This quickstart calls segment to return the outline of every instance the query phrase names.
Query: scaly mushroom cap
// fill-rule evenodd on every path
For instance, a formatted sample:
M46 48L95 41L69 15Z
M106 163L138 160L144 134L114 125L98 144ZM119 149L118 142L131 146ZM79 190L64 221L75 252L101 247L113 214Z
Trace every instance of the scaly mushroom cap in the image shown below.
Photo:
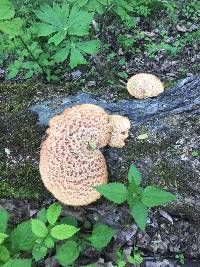
M40 154L40 173L45 186L58 200L65 204L76 206L86 205L98 199L101 195L91 186L107 183L108 177L106 162L103 155L98 148L106 146L111 138L112 126L109 122L109 115L101 108L97 106L89 104L83 104L65 110L64 112L50 120L49 127L47 131L47 139L43 142ZM97 150L91 147L91 143L95 144Z
M149 97L154 97L158 95L164 91L164 87L162 83L155 75L145 73L141 73L133 76L129 79L127 84L127 88L130 94L136 98L141 99Z
M110 140L108 144L109 146L114 147L120 148L126 145L124 141L128 136L128 132L131 126L130 123L129 119L123 116L119 115L110 115L109 118L109 120L112 126L112 135Z

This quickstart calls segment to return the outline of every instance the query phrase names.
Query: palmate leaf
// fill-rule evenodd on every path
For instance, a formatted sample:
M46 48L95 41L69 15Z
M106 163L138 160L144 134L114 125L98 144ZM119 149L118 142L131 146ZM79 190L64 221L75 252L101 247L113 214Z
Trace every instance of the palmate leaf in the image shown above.
M21 29L23 22L23 20L19 18L13 18L13 19L8 21L4 21L0 22L0 31L1 31L6 34L8 34L11 38L21 34Z
M89 26L92 20L93 16L92 14L84 10L80 10L80 6L79 8L76 2L70 10L69 6L65 0L62 6L55 4L52 7L47 4L42 5L40 10L36 11L36 15L43 23L36 23L38 37L39 36L49 36L54 33L56 33L49 39L49 43L53 42L56 46L64 40L67 35L76 36L83 36L88 34L89 30Z
M84 57L84 55L85 53L90 54L95 54L98 52L100 43L99 40L90 40L92 41L74 42L66 42L64 47L59 50L53 57L56 62L62 62L67 59L67 58L70 53L70 60L69 64L71 68L72 69L81 64L86 64L88 63Z

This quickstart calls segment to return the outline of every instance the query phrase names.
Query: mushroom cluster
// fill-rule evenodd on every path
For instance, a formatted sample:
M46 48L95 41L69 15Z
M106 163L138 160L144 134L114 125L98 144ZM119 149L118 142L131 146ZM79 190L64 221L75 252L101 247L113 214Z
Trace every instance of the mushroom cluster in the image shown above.
M126 117L115 115L108 115L105 110L98 106L90 104L83 104L67 109L59 115L52 118L49 123L49 127L46 132L47 136L41 147L40 158L40 165L39 165L41 177L46 188L61 202L68 205L77 206L86 205L98 199L101 195L91 186L108 183L108 176L106 162L102 153L99 149L107 145L114 147L122 147L125 145L124 141L128 136L128 131L130 127L130 122Z

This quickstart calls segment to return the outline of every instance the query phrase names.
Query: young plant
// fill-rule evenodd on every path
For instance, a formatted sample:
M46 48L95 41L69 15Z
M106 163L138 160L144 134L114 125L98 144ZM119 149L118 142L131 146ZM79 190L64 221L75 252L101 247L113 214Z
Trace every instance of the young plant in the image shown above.
M144 231L147 223L148 208L159 206L175 200L176 196L168 192L162 190L154 186L148 186L144 188L141 187L142 176L138 170L135 165L131 165L128 174L128 180L129 182L128 187L121 183L111 183L103 185L93 187L102 195L109 200L117 204L121 204L126 201L128 202L130 209L131 214L135 220L138 226Z
M74 217L70 216L60 218L62 208L60 204L54 203L47 209L44 208L40 210L35 219L29 220L18 225L14 230L8 229L9 213L4 209L0 209L0 266L4 267L19 266L31 267L34 263L45 259L48 253L52 254L61 266L67 266L75 263L81 252L83 250L88 246L92 246L99 251L106 247L113 237L114 233L113 229L106 225L101 223L96 223L94 226L90 235L83 235L82 233L79 237L80 228L77 228L78 222ZM26 255L33 255L27 259L23 258L24 251L29 253ZM87 228L92 226L87 221Z

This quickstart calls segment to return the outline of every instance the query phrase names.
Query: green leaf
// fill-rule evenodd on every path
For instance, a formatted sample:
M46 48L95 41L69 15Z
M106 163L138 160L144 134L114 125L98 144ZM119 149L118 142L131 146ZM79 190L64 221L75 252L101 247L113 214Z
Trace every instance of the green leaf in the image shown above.
M137 186L139 186L142 180L142 177L139 171L136 166L132 164L129 170L128 175L128 179L130 183L134 183Z
M11 237L12 249L17 252L18 251L30 251L32 248L34 243L37 238L33 233L31 227L31 221L27 221L20 224L11 232Z
M34 257L35 261L38 261L44 258L46 255L48 251L47 247L44 246L40 244L35 244L32 251L33 259Z
M47 221L47 212L45 208L43 208L38 212L37 217L37 219L43 222L44 223L48 222Z
M68 216L61 218L60 222L63 224L71 225L72 226L77 227L78 226L78 222L76 218L74 216L68 215Z
M14 18L10 21L4 21L0 22L0 31L1 31L6 34L8 34L11 38L21 34L22 32L21 33L21 29L23 22L23 20L19 18Z
M48 222L52 225L54 225L58 219L61 213L62 208L60 204L56 203L55 203L50 206L49 207L47 210L47 216Z
M69 238L79 231L80 229L73 226L64 224L61 224L56 226L51 229L51 236L57 239L58 240L64 240Z
M90 13L86 11L82 10L78 10L77 11L76 6L74 6L71 11L69 16L68 23L68 34L74 36L81 36L88 35L89 33L89 26L92 21L93 17L94 16Z
M63 41L67 34L67 32L63 30L61 31L60 31L54 35L54 36L49 39L48 43L53 43L57 46Z
M69 64L71 68L72 69L81 64L87 64L87 62L79 50L74 46L72 46L71 51L70 58L70 62Z
M58 31L58 28L56 26L47 24L45 23L35 23L32 28L34 32L36 32L39 37L42 36L48 36Z
M36 219L32 219L31 221L32 227L32 232L38 237L42 237L40 238L47 236L48 232L48 230L45 224L41 221Z
M145 188L142 195L142 202L148 207L153 207L165 204L172 201L176 200L176 196L170 193L159 189L153 186L149 186Z
M138 140L144 140L148 138L148 134L146 133L142 134L141 134L138 136L137 137Z
M34 72L32 71L34 70L30 70L27 72L26 73L24 76L24 79L28 79L32 77Z
M4 240L8 237L8 235L4 233L0 233L0 244L2 244Z
M23 267L21 266L26 267L31 267L32 263L31 259L11 259L1 267Z
M44 241L45 246L49 248L53 248L54 246L54 242L53 238L52 238L49 236L48 235Z
M92 40L90 41L85 41L77 43L76 44L77 47L81 50L85 52L85 53L92 54L92 55L97 53L99 49L100 43L100 41L98 40Z
M7 0L1 0L0 3L0 20L10 19L14 17L15 13L13 6L11 2Z
M9 260L10 256L10 254L8 250L5 246L0 246L0 262L3 261L1 262L5 262Z
M114 235L114 230L108 226L104 224L100 223L96 223L98 224L95 224L93 229L91 237L88 238L88 240L92 243L90 244L98 250L100 250L107 246L109 242L110 242Z
M121 183L108 183L110 184L101 185L93 187L102 195L109 200L117 204L120 204L124 202L127 198L127 190L125 186Z
M6 209L0 209L0 232L4 232L6 231L9 218L9 214Z
M68 55L69 55L70 47L69 43L67 43L66 46L57 51L55 55L54 54L53 58L57 63L62 62L67 59Z
M70 265L74 263L78 257L80 253L80 250L76 242L74 241L67 241L66 243L59 247L57 247L56 256L57 261L58 259L59 264L60 264L65 267L66 266Z
M141 230L145 231L146 224L147 222L148 210L146 206L139 200L135 199L133 203L132 202L132 207L131 214L133 217L138 226L142 229Z

